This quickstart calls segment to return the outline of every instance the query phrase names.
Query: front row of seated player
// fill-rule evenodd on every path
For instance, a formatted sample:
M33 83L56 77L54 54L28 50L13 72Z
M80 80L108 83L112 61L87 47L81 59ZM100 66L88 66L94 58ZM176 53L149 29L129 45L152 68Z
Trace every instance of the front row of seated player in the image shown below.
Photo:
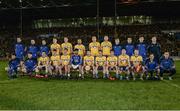
M87 51L87 55L82 58L82 56L78 55L78 50L76 49L74 50L74 54L71 56L67 54L68 50L66 49L64 50L63 55L57 55L55 48L52 52L52 56L50 58L45 54L47 53L43 52L41 57L40 57L37 62L36 60L32 58L32 53L28 53L28 59L24 61L22 61L19 65L18 60L14 54L12 54L12 58L9 62L9 66L5 69L8 71L9 78L13 78L17 76L18 71L32 76L35 72L35 77L46 77L50 76L52 77L69 78L73 75L71 75L71 71L78 69L79 73L78 77L83 78L84 78L85 73L92 73L92 77L95 78L99 78L100 76L98 72L102 70L103 74L103 78L106 78L114 80L114 79L118 79L122 80L125 79L129 80L131 76L133 80L136 80L136 76L139 76L142 81L144 77L145 76L147 80L148 79L159 79L163 80L163 74L166 73L170 73L169 76L169 80L172 80L172 76L176 73L175 66L173 61L169 56L169 52L165 52L163 57L161 59L159 64L155 61L154 56L153 54L150 54L149 59L147 59L144 63L142 56L139 56L139 51L137 50L134 51L134 55L130 57L126 54L126 50L122 48L122 53L119 57L115 56L113 51L112 50L110 56L103 56L102 51L99 51L99 55L97 57L91 56L91 55L90 51ZM113 72L115 72L115 77L111 74L109 74Z

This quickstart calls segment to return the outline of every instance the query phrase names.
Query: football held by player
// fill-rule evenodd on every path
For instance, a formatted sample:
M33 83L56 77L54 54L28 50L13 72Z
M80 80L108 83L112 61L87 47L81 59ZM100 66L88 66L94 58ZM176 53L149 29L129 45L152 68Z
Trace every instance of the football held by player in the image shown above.
M144 68L143 64L143 60L142 56L139 55L139 51L137 49L134 51L134 55L130 57L132 58L130 59L131 63L131 71L133 78L134 81L136 79L135 74L138 74L139 75L141 80L143 80Z

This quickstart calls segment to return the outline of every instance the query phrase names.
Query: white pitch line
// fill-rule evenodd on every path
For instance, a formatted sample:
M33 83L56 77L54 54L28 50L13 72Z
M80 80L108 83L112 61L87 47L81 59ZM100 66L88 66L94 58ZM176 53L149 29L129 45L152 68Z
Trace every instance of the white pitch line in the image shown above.
M176 84L172 83L171 82L167 80L162 80L165 82L170 85L180 89L180 86Z

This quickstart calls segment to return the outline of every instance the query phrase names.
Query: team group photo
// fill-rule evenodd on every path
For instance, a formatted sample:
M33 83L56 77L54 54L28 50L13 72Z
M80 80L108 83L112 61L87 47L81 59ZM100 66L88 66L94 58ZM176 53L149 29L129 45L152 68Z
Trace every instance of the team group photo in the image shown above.
M0 0L0 111L3 110L180 110L180 12L180 0Z
M52 38L52 43L49 48L49 46L44 39L41 45L37 45L34 40L30 40L30 46L23 45L21 38L17 38L17 42L14 47L15 53L12 53L11 58L9 62L9 66L6 68L8 73L9 78L17 77L19 73L22 73L29 76L42 77L49 77L47 76L54 77L65 78L69 79L73 76L72 71L77 70L79 78L84 79L85 75L89 72L94 79L103 78L114 80L116 79L121 80L125 79L128 80L131 76L134 81L138 75L141 80L148 79L157 79L163 80L163 73L169 73L168 79L172 81L172 77L176 72L175 65L173 60L170 56L170 53L167 51L161 54L161 47L159 43L157 43L157 38L152 36L152 43L148 44L144 42L144 37L139 37L138 43L133 43L132 38L128 37L126 45L121 45L119 39L115 37L114 44L110 41L108 36L104 36L104 41L99 43L96 36L92 36L92 42L90 41L88 49L84 46L81 39L77 39L77 44L73 46L68 40L68 37L64 37L64 42L60 45L57 38ZM101 75L99 74L100 70L103 74ZM111 73L114 71L115 75Z

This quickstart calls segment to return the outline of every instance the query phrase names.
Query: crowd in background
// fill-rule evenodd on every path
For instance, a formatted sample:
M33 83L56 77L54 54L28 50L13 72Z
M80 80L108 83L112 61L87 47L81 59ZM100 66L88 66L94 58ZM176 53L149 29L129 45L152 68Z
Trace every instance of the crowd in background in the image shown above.
M139 36L144 36L147 43L149 43L150 42L146 40L152 40L150 39L152 36L156 36L158 38L158 42L162 45L161 46L162 51L168 50L173 56L179 56L180 54L180 45L180 41L176 40L176 38L172 35L162 33L162 30L170 30L173 28L180 29L179 25L171 25L173 26L165 25L167 26L161 25L133 25L129 26L116 26L118 27L112 26L105 26L101 27L101 25L98 31L97 27L73 27L59 28L43 29L39 29L23 30L22 32L23 38L23 42L25 45L29 45L30 43L29 44L30 39L34 39L36 40L36 44L40 44L41 40L42 39L46 39L46 41L50 44L54 36L58 38L60 43L62 43L63 39L61 38L65 37L69 37L69 41L74 45L76 44L76 39L80 37L83 41L83 43L86 47L88 44L90 40L91 42L91 36L96 35L99 39L99 41L102 41L104 35L108 35L110 38L110 40L115 38L119 38L122 44L126 43L127 37L132 37L134 43L137 42ZM21 31L17 29L18 30L14 30L13 29L9 30L1 30L0 33L0 57L3 58L7 58L12 51L14 46L13 45L15 42L16 37L20 36ZM112 43L115 41L111 41Z

